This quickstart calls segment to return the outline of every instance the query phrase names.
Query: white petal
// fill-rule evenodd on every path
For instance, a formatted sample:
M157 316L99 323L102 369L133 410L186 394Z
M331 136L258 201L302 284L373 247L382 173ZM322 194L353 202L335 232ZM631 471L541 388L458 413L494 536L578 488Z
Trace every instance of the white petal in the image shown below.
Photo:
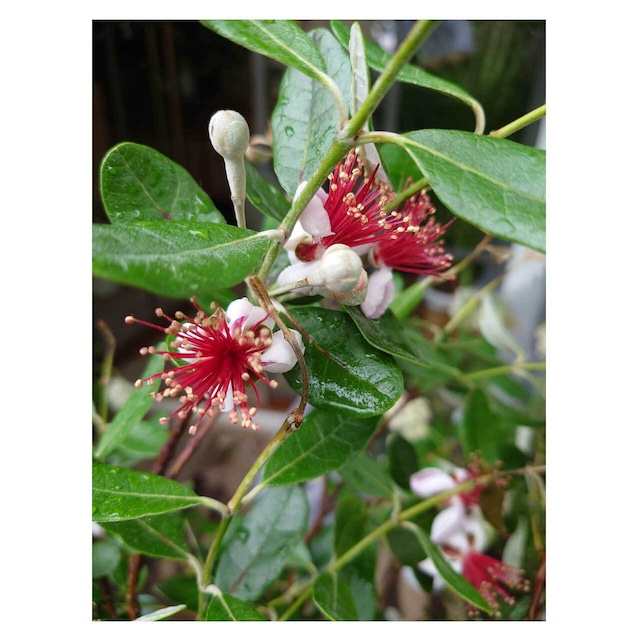
M468 509L463 524L463 528L467 537L471 536L473 541L473 549L476 551L481 552L485 547L487 543L487 535L485 525L481 513L480 507L477 505L472 505Z
M464 523L465 509L464 503L459 499L453 498L451 504L437 514L432 524L431 531L431 538L435 544L445 544L453 534L460 530Z
M301 214L299 220L304 230L315 238L322 238L326 236L333 235L329 216L323 205L322 199L315 194Z
M291 253L294 252L298 244L304 240L312 241L311 235L304 230L299 220L295 224L293 229L288 239L283 245L285 249ZM290 262L291 260L291 256L290 254Z
M319 267L319 261L312 261L310 262L296 262L296 263L284 268L278 276L277 281L277 286L283 286L295 283L306 279L312 271Z
M268 372L280 373L288 371L297 363L297 358L291 346L286 340L282 331L278 331L273 334L273 340L271 346L262 353L261 359L264 370ZM304 353L304 347L301 336L296 330L291 330L295 337L303 353Z
M257 324L263 324L271 330L276 322L260 307L251 304L248 299L246 297L232 301L229 305L226 311L227 321L232 326L240 326L242 331Z
M380 317L384 313L391 303L395 294L395 286L392 275L392 270L387 267L383 267L372 274L369 278L367 294L364 301L361 305L361 309L365 316L371 319L375 319Z
M410 487L413 493L422 498L428 498L439 493L455 488L455 481L447 472L435 467L428 467L411 475L410 480Z

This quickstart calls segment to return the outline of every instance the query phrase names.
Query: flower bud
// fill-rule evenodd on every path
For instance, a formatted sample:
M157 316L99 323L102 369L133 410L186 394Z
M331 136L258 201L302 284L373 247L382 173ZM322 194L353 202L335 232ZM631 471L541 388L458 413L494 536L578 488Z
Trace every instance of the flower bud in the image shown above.
M248 124L242 115L235 111L229 110L223 110L215 112L209 121L209 136L214 149L219 154L226 160L241 160L243 157L249 145L250 135Z
M319 266L308 276L307 281L311 286L324 286L329 292L341 295L353 292L361 282L361 277L364 270L360 257L347 245L337 244L328 248L321 258Z

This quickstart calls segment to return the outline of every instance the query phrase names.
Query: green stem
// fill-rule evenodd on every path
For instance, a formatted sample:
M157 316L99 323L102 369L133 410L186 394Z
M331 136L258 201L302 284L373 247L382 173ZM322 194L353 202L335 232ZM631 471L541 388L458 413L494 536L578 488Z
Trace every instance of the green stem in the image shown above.
M228 510L221 521L204 563L200 584L199 597L199 608L198 619L203 620L205 615L207 600L205 594L206 587L212 582L213 567L225 533L233 516L241 506L242 498L262 467L285 440L291 432L292 424L288 416L276 434L258 457L239 485L227 506Z
M459 376L458 380L462 382L487 378L510 373L516 373L520 370L533 370L535 371L546 370L546 363L542 362L530 362L526 363L523 363L507 365L503 365L491 368L473 372Z
M509 124L497 130L489 132L491 137L504 138L508 137L519 130L545 116L546 114L546 105L542 105L523 116L515 120Z
M334 140L326 155L292 205L279 227L286 239L290 234L301 213L338 163L346 154L351 145L346 143ZM267 252L257 275L265 282L281 247L279 244L274 244Z
M401 70L411 59L430 31L435 27L434 21L423 20L416 22L387 65L362 103L361 107L346 125L339 136L343 140L353 140L364 126L392 86Z
M450 335L468 316L477 306L484 295L496 288L502 279L502 275L499 275L478 291L467 301L454 317L449 320L443 329L442 336L443 337Z
M426 178L422 178L412 183L412 184L406 189L397 194L393 201L387 204L384 208L385 213L389 213L397 209L400 204L415 194L429 187L429 182Z

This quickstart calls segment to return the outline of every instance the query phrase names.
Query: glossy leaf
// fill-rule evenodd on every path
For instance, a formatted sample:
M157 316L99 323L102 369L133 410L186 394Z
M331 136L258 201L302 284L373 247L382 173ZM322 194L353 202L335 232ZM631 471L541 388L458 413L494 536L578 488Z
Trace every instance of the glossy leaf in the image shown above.
M254 232L225 224L187 223L181 221L147 222L125 225L106 225L98 224L93 226L93 275L169 297L186 298L193 296L208 295L217 290L238 284L258 267L270 243L269 239Z
M272 487L252 508L244 519L242 525L224 548L221 554L216 574L215 584L223 591L243 600L256 600L279 575L286 563L291 550L302 540L307 527L309 508L305 492L300 486Z
M377 496L388 499L394 497L394 487L390 476L386 468L378 462L368 453L368 452L364 451L341 468L338 472L352 488L364 494Z
M482 134L485 124L484 112L479 102L463 89L455 84L428 73L419 67L408 64L401 71L397 77L397 81L420 86L449 96L462 102L473 110L476 120L476 131ZM383 71L392 57L376 44L366 38L364 42L367 64L376 71ZM349 28L340 21L331 20L331 29L342 46L348 49L349 45Z
M173 512L160 515L118 522L105 522L101 525L107 531L117 535L132 549L139 553L149 556L170 558L184 560L190 556L190 550L185 539L185 522L181 515Z
M358 620L358 612L353 597L347 584L343 581L334 573L321 575L314 584L313 591L313 599L317 606L329 620L338 621L353 621Z
M95 458L102 458L111 452L127 438L132 431L145 415L153 402L152 393L156 392L161 384L159 378L150 386L144 385L138 389L131 384L131 392L125 403L109 424L106 431L99 441L94 453ZM140 378L145 378L163 370L165 363L161 356L151 355ZM158 430L163 429L158 424Z
M334 139L340 124L337 119L337 113L333 99L327 89L310 77L293 68L288 68L281 82L278 101L272 115L274 170L283 188L293 197L300 182L309 179L325 156ZM350 69L348 58L338 45L333 46L330 34L320 29L312 34L312 39L326 51L332 72L342 74Z
M394 316L392 312L387 312L375 320L367 318L358 307L345 307L346 311L350 315L363 337L372 346L381 351L423 367L438 369L454 377L457 371L448 364L445 357L438 351L434 344Z
M291 205L290 199L277 187L262 176L257 168L247 161L245 161L246 179L247 177L246 188L247 196L250 202L263 214L277 221L281 221L288 211Z
M454 215L494 236L524 245L541 252L545 253L545 194L546 190L545 179L546 154L544 150L536 149L510 141L458 131L440 130L421 130L405 134L406 150L413 158L439 198Z
M359 419L315 409L305 417L300 428L289 437L271 457L264 468L262 481L272 485L279 485L302 482L321 476L339 468L364 448L374 432L378 422L377 418Z
M206 620L211 621L265 621L265 618L249 605L245 602L227 594L220 593L213 596L208 606L206 616Z
M247 49L259 53L297 70L311 77L318 79L324 75L326 71L325 63L320 53L308 35L292 20L201 20L203 25L227 39Z
M311 337L312 343L305 340L306 346L305 359L309 374L309 402L314 407L337 410L358 417L367 417L382 414L393 406L403 391L403 376L389 355L371 349L346 313L314 307L291 307L290 314ZM299 367L284 375L293 388L298 392L302 389Z
M146 146L129 142L123 142L110 149L104 157L100 167L100 190L105 211L110 221L115 224L144 221L177 220L223 223L225 219L215 206L209 197L186 170L159 152Z
M102 464L94 464L92 471L93 497L92 518L94 522L112 522L133 519L186 508L200 504L208 504L208 499L197 495L191 490L179 483L153 474Z

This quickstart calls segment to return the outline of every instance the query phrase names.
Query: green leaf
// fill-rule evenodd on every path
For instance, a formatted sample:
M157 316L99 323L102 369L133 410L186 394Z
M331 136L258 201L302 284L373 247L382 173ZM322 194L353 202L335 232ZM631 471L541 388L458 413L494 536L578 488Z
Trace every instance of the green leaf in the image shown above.
M432 561L441 577L454 592L477 608L485 611L490 612L491 608L484 598L480 594L469 582L456 572L443 556L438 547L416 526L412 525L411 529L416 535L420 543Z
M206 616L206 621L265 621L265 618L261 615L247 603L232 596L226 594L218 593L212 598L208 606Z
M339 124L334 101L326 88L308 76L290 67L285 73L281 83L278 101L272 115L274 170L282 186L290 195L294 195L300 182L309 179L325 156L335 137ZM338 78L342 78L345 71L349 72L350 68L348 56L340 48L329 33L321 29L311 34L312 39L327 53L327 60L331 67L331 71L338 74ZM344 88L349 92L349 84Z
M407 566L414 567L419 563L426 558L427 554L413 532L403 527L398 527L388 532L386 536L386 540L391 551L400 564Z
M172 616L186 609L186 605L182 604L179 605L171 606L163 608L148 614L141 616L132 621L154 621L163 620Z
M215 583L223 592L231 594L242 600L254 600L260 596L268 586L276 580L286 563L291 550L302 540L307 527L309 508L305 492L300 486L273 487L258 501L245 518L242 526L224 548L220 556Z
M403 376L389 355L371 349L346 313L314 307L291 307L289 311L294 320L301 325L312 340L311 345L307 339L305 358L309 374L309 401L312 406L327 409L332 408L356 417L366 417L380 415L392 407L401 395L403 388ZM302 385L299 367L284 375L295 391L301 392Z
M541 252L545 253L545 191L546 151L529 147L510 141L458 131L440 130L421 130L405 134L406 149L430 183L435 193L454 215L494 236L524 245Z
M350 563L345 567L339 571L339 578L347 584L348 586L356 608L358 620L363 621L370 621L375 619L378 600L376 590L375 567L375 547L370 547L374 554L370 554L373 560L370 571L364 571Z
M401 191L405 188L407 179L411 179L414 182L422 178L422 173L412 158L401 146L388 143L379 145L379 151L390 183L392 187L396 192Z
M294 22L290 20L201 20L203 25L227 39L247 49L259 53L297 70L313 78L318 79L325 75L326 69L324 61L319 51L307 34Z
M185 522L182 516L176 513L167 513L161 515L117 522L104 522L102 525L105 530L120 537L127 546L139 553L149 556L170 558L184 560L190 556L190 550L185 539Z
M380 318L373 320L366 317L358 307L345 307L347 312L366 341L372 346L379 350L422 367L435 368L454 377L457 371L448 364L445 357L437 350L435 344L395 317L393 313L389 312L384 313Z
M358 611L349 587L344 581L340 580L336 574L324 574L318 578L314 584L313 591L313 599L317 606L329 620L338 621L354 621L358 620Z
M408 441L398 434L392 434L387 443L387 449L388 463L390 474L396 484L406 490L410 490L409 480L410 476L419 470L418 456L414 448Z
M159 152L146 146L128 142L123 142L110 149L103 159L100 168L100 189L105 212L112 223L121 223L168 220L203 221L221 223L225 221L223 215L218 211L209 197L186 170Z
M404 67L397 77L397 81L412 84L438 92L460 101L470 107L474 113L476 120L476 131L482 134L485 124L484 112L480 103L463 89L455 84L428 73L418 67L409 64ZM368 65L376 71L383 71L392 57L376 44L365 38L365 52ZM349 44L349 28L340 21L332 20L331 25L332 30L339 42L348 50Z
M481 389L474 389L467 394L463 408L463 416L459 428L459 436L466 458L473 452L479 451L482 457L489 462L495 462L499 457L499 448L504 436L503 421L492 412L487 396Z
M270 243L269 239L252 231L224 224L188 223L181 221L147 222L125 225L107 225L97 224L93 226L93 272L95 276L140 288L168 297L181 298L210 295L217 290L238 284L258 267Z
M364 494L376 496L389 499L394 497L394 489L392 480L386 468L378 462L368 453L368 452L364 451L341 468L339 472L346 482L353 488Z
M367 515L366 506L363 500L356 496L352 495L346 495L340 499L335 514L336 522L334 532L334 550L336 557L340 557L359 541L364 535Z
M118 445L105 461L116 466L131 467L139 461L154 458L159 454L161 448L166 442L169 436L169 431L167 427L159 424L157 419L152 420L143 420L136 423L124 441ZM151 388L147 386L147 390Z
M293 432L268 461L263 472L262 481L271 485L279 485L302 482L321 476L339 468L364 448L374 432L378 422L375 418L359 420L330 412L314 409L305 417L301 426L297 431Z
M153 402L152 393L156 392L161 384L159 378L151 386L145 385L139 388L132 387L132 391L125 403L110 423L106 431L98 443L94 452L95 458L102 458L111 452L129 436L132 431L145 415ZM140 378L144 379L163 370L165 363L162 357L157 355L151 355Z
M210 499L198 495L180 483L153 474L102 464L93 464L92 473L93 496L92 519L96 522L112 522L132 519L182 509L200 504L207 505Z
M121 556L121 550L119 545L113 540L106 540L93 542L92 547L92 578L99 578L111 574L118 566Z
M156 583L153 589L163 596L168 600L178 603L184 603L190 611L198 611L198 602L199 592L197 583L193 575L188 575L184 573L177 573L172 575L167 579Z
M245 168L247 181L246 186L247 197L254 206L263 214L272 218L277 221L281 221L289 210L291 203L285 194L278 188L263 177L257 168L247 161L245 161Z

